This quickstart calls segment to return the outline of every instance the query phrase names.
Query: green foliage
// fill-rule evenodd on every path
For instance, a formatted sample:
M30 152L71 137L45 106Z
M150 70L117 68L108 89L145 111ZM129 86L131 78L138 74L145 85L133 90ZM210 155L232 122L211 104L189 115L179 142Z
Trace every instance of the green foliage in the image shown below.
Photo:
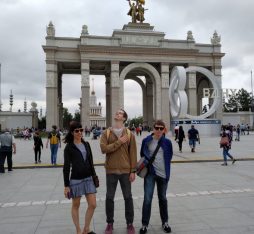
M132 119L128 119L126 123L126 126L128 126L132 127L134 125L136 127L140 125L141 124L142 126L143 122L143 116L138 116L140 117L136 117Z
M74 116L73 120L78 121L76 122L80 122L80 111L78 110L76 110L74 114Z
M42 117L42 118L38 120L38 129L46 129L46 116Z
M251 104L252 98L251 93L249 93L244 89L242 88L237 92L235 96L231 95L230 95L228 100L223 106L225 112L237 112L238 110L243 111L249 111L250 106L251 108Z
M69 127L69 123L73 120L73 117L71 113L69 113L68 109L64 107L63 108L63 128L67 128Z

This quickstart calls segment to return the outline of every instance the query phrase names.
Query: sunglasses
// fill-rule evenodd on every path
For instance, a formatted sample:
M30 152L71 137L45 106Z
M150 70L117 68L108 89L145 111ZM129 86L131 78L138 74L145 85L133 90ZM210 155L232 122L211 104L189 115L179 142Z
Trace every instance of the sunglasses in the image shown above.
M116 114L122 114L123 116L124 112L122 111L117 111Z
M83 132L83 128L79 128L81 129L75 129L74 132L77 133L81 132L82 133Z
M164 127L154 127L154 129L158 131L158 130L163 131L164 129Z

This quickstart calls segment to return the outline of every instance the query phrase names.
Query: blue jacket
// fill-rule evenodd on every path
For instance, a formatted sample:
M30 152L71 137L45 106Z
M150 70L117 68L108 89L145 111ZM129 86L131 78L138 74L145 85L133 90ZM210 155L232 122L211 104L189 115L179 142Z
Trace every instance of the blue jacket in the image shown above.
M166 174L166 179L169 180L170 176L171 159L172 159L173 154L173 150L171 141L164 136L166 135L163 135L160 139L159 141L162 149L164 153L165 168ZM153 139L153 134L150 135L143 139L141 147L140 156L145 158L144 162L146 166L147 165L150 158L149 147L148 149L149 141L150 143ZM149 167L149 172L155 174L155 170L152 164Z

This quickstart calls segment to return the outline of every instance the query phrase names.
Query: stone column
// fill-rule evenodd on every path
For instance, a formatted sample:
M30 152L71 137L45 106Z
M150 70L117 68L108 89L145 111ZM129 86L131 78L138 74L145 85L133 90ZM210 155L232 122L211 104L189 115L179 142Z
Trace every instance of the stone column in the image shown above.
M223 117L223 113L222 110L223 112L222 96L222 79L221 68L222 68L221 64L221 60L218 59L217 64L219 65L216 65L213 69L213 70L216 80L217 83L219 88L220 88L221 92L219 92L221 100L221 102L216 112L215 112L213 116L210 117L218 119L222 121Z
M142 88L142 92L143 96L142 94L143 104L143 120L144 126L148 126L148 120L147 105L147 90L145 86L140 88Z
M59 71L58 76L58 108L59 118L59 122L58 127L61 129L63 129L63 109L62 94L62 75Z
M196 76L196 72L188 72L187 75L187 93L186 91L188 98L188 114L196 116L197 114L197 93Z
M152 83L147 81L146 84L146 91L147 109L146 107L147 113L147 122L149 127L153 127L154 115L154 100L153 89L153 85Z
M161 66L161 111L162 115L161 117L162 119L165 123L168 128L170 127L170 119L169 102L169 64L166 64L162 63Z
M59 123L59 111L58 106L59 102L58 97L58 86L57 65L55 61L53 60L47 61L46 59L46 129L51 131L52 125L58 125ZM49 54L46 55L49 56Z
M125 107L120 105L121 95L123 94L120 94L120 87L119 70L119 62L117 61L111 61L111 78L110 82L111 86L110 85L111 91L111 112L111 126L114 120L114 115L116 111L120 108L124 108ZM121 104L123 105L123 103Z
M88 128L90 125L90 107L89 103L90 93L90 79L89 81L90 70L89 65L90 65L88 60L82 60L81 63L81 123L83 127L87 126Z
M106 98L106 127L110 127L112 125L111 120L112 113L111 108L111 97L110 80L110 75L106 75L105 87L106 91L105 90Z

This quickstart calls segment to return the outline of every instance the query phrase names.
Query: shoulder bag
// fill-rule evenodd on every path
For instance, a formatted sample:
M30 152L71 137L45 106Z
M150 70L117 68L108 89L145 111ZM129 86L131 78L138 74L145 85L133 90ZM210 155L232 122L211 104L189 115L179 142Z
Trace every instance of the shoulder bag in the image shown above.
M149 164L150 165L151 165L155 159L155 157L160 147L160 142L158 142L157 146L147 165L144 164L145 157L141 157L141 158L137 164L136 169L136 173L139 177L143 178L147 175L148 171Z

